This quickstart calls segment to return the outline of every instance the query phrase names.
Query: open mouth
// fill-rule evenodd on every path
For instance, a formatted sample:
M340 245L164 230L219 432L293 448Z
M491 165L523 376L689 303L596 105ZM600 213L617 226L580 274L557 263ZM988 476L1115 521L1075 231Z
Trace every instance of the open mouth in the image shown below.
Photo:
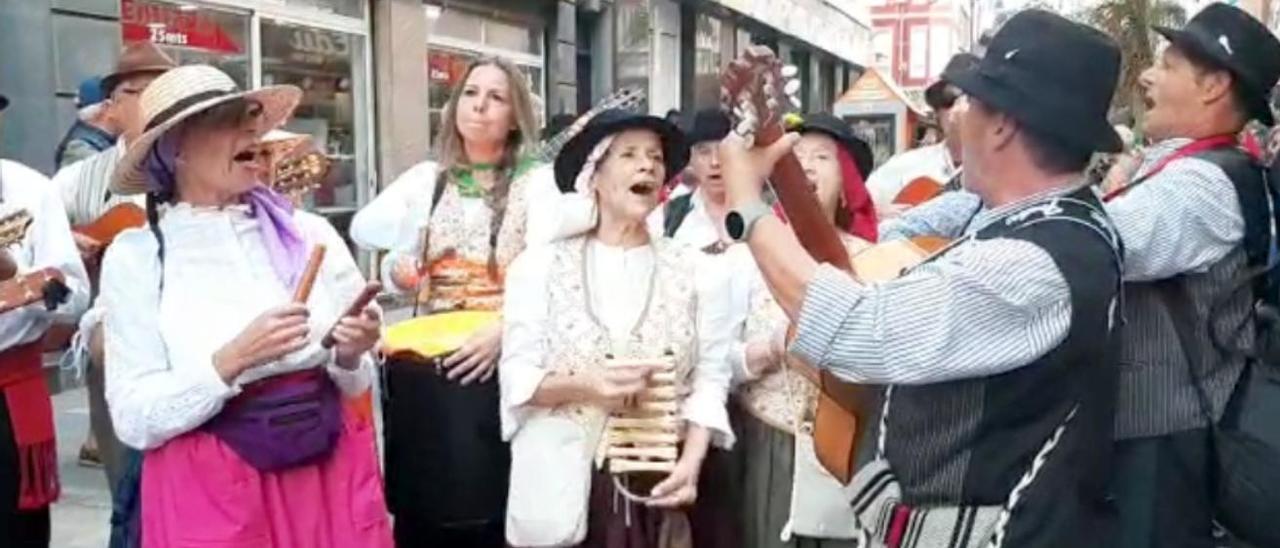
M241 151L233 156L233 161L239 163L245 163L252 162L257 158L259 151L252 149L246 149Z
M656 190L656 185L645 183L637 183L629 186L629 191L640 196L647 196L653 194Z

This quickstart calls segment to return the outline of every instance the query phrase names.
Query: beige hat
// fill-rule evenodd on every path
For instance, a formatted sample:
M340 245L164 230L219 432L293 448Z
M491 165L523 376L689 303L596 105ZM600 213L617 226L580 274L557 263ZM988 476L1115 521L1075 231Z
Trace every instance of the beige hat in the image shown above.
M302 91L294 86L271 86L243 92L228 75L213 67L204 64L179 67L166 72L151 83L140 96L140 105L146 124L146 131L128 147L126 153L117 166L111 185L111 192L122 195L139 194L149 191L148 177L140 165L156 141L168 131L193 115L230 101L242 98L260 103L263 109L259 131L260 135L278 127L291 115L301 98Z

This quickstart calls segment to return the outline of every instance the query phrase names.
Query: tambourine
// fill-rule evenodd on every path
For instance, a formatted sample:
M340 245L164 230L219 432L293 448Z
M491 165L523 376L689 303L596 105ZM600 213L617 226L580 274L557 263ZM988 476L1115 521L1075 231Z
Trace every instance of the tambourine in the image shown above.
M383 336L382 354L387 357L432 364L461 348L472 335L483 328L493 325L500 321L499 313L494 311L455 311L428 315L399 322L387 328Z
M681 424L675 362L675 358L668 355L658 359L634 360L606 359L605 367L648 367L652 369L646 389L639 393L633 405L612 414L605 427L604 455L617 492L632 501L642 503L650 501L652 497L637 495L631 487L647 493L655 485L673 472L677 464Z

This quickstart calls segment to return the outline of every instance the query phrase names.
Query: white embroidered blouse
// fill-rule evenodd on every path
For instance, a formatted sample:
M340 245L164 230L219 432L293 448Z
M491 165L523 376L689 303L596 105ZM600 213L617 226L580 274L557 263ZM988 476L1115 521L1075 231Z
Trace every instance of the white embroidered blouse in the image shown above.
M211 356L266 310L290 301L291 291L276 276L258 230L258 220L249 216L247 206L212 209L179 204L163 212L160 224L165 243L163 271L157 254L158 244L149 227L123 232L106 251L101 275L101 298L107 312L105 317L106 395L117 435L125 444L140 449L153 448L194 429L216 415L244 384L274 375L323 366L341 390L352 396L370 387L373 359L367 355L355 371L334 366L332 351L320 348L319 341L363 287L364 281L344 242L325 219L300 210L293 215L309 247L321 243L328 249L307 306L310 310L311 345L278 361L250 369L229 385L215 372Z
M504 439L510 439L520 427L531 409L527 405L547 373L548 333L555 311L549 309L549 298L546 291L555 255L554 246L543 245L530 248L515 261L508 272L504 308L503 352L499 366L502 393L501 414ZM705 255L694 253L700 262L694 282L698 305L697 313L698 355L692 378L692 391L682 403L682 413L685 419L707 428L712 434L713 443L721 447L731 447L734 441L725 406L732 376L727 359L730 342L731 318L726 276L718 261L705 260ZM603 326L614 340L623 340L644 310L650 276L655 266L655 251L650 245L625 250L591 240L586 266L592 285L590 293L591 304Z

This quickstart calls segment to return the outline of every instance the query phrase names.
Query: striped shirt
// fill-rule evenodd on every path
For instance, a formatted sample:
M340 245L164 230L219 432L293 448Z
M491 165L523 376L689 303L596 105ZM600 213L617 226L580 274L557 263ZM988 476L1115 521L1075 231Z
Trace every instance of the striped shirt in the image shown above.
M901 216L881 222L879 226L880 241L887 241L924 236L932 236L955 237L964 233L970 222L982 207L981 200L977 195L964 189L945 192L918 206L906 211Z
M1143 281L1164 279L1186 272L1197 273L1206 271L1242 243L1244 232L1244 219L1233 184L1220 167L1201 158L1187 157L1171 162L1154 176L1106 203L1105 207L1120 234L1126 250L1125 281ZM1148 148L1136 173L1137 177L1145 176L1164 159L1192 141L1188 139L1170 139Z
M1009 238L967 239L940 257L884 284L863 284L831 266L822 265L807 288L800 315L798 333L791 351L812 363L829 369L847 381L868 384L924 384L995 375L1028 365L1056 347L1069 332L1072 306L1068 284L1049 253L1030 242ZM978 214L965 232L971 235L993 223L1030 208L1051 197L1074 192L1078 187L1048 192Z
M128 197L108 193L111 178L120 159L124 154L123 144L118 144L95 155L60 169L53 178L53 182L58 190L70 222L73 226L86 224L95 220L115 205L126 202L133 202L141 205L140 197Z

